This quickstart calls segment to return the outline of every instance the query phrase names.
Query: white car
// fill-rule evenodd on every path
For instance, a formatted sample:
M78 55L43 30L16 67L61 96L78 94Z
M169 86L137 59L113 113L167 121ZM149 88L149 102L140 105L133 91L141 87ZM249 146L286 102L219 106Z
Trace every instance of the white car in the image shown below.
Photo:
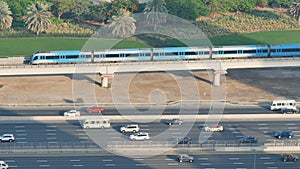
M139 132L140 129L138 125L136 124L131 124L133 125L129 125L121 127L120 130L122 133L129 132L133 132L134 133Z
M2 134L4 135L0 136L0 141L3 142L11 142L15 141L14 135L12 134Z
M141 133L138 133L130 135L130 140L135 140L133 141L138 140L149 140L150 138L149 134L144 132L139 132Z
M80 111L76 110L70 110L66 112L64 112L64 116L80 116Z
M0 169L8 169L8 165L4 162L6 161L0 161Z
M209 125L204 127L204 131L209 132L219 132L223 131L223 126L218 124L211 124L213 125Z

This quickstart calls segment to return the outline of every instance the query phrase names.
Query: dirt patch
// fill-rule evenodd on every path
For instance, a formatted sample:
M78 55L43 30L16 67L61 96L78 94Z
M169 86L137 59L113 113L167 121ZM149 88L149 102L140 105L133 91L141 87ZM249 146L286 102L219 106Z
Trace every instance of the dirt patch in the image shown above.
M104 88L100 87L101 81L98 75L93 76L91 75L75 80L72 76L39 76L17 77L0 77L0 84L5 84L0 90L0 98L1 104L36 104L69 103L76 102L82 99L85 103L96 101L99 103L112 103L115 101L114 97L122 96L122 92L129 92L130 101L134 103L170 102L180 100L189 100L190 96L186 96L180 87L181 84L187 85L191 85L189 93L193 93L198 94L200 100L210 100L212 91L210 75L205 71L199 71L187 76L174 75L165 73L141 73L134 76L130 83L129 88L125 88L119 93L113 93L114 87L122 88L122 82L116 85L111 88ZM300 69L298 68L288 69L253 69L229 70L226 76L226 97L228 101L237 102L262 101L268 101L276 99L291 99L300 100L300 91L299 89ZM126 74L114 75L122 79L126 79L128 75ZM192 85L195 81L197 85L197 89L193 88ZM112 82L117 84L118 80ZM161 98L155 96L162 96Z

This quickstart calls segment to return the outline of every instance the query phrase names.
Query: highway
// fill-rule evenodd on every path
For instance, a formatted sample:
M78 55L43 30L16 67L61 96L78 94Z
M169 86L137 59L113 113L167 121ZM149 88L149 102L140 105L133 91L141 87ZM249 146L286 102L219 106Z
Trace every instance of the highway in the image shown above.
M110 155L108 156L62 156L56 153L56 157L51 156L15 157L7 157L0 159L6 161L10 168L30 169L35 168L62 169L60 168L69 169L80 168L97 169L101 168L136 169L142 168L143 169L162 169L185 168L194 169L192 168L211 169L299 169L300 167L299 162L282 162L280 158L281 154L218 154L210 155L204 154L200 156L194 156L195 161L192 163L178 163L176 160L176 156L155 156L146 158L140 157L130 158Z
M0 123L1 133L11 133L15 135L16 139L15 143L0 143L0 147L14 144L19 145L59 144L64 145L74 146L82 144L93 144L93 140L89 138L88 130L82 129L78 121L64 121L56 124L52 122L48 123ZM257 137L260 145L267 142L273 142L278 139L274 138L274 133L284 130L292 130L295 136L291 140L296 140L300 139L300 131L299 127L300 123L299 121L260 121L238 122L235 121L231 122L220 122L220 124L224 126L224 132L216 132L204 137L204 138L209 140L209 142L216 141L220 143L233 143L237 144L237 140L242 137L251 135ZM192 143L197 144L204 122L188 123L187 122L180 126L170 126L162 122L153 122L151 123L143 123L139 124L142 132L148 132L150 135L152 141L167 141L173 144L178 138L186 136L193 138ZM134 142L129 140L130 133L126 133L124 134L119 132L120 127L131 123L127 123L113 123L111 128L98 131L99 135L105 135L110 140L109 144L115 145L122 144L134 144ZM281 140L289 140L284 138Z
M0 116L62 116L64 112L75 108L73 107L54 107L36 107L35 108L29 107L0 107ZM277 114L281 112L270 111L266 106L234 106L226 105L226 107L223 114ZM175 115L179 114L180 109L176 107L160 108L155 108L147 113L148 108L138 108L137 110L133 110L129 108L123 107L125 108L120 108L122 115L143 115L142 113L146 111L147 115L156 114L171 115ZM199 109L189 108L187 114L194 114L204 114L202 115L208 114L209 110L209 106L204 106ZM103 115L120 115L120 112L113 107L104 107ZM85 108L79 108L83 116L84 115L94 115L93 113L89 114L85 112Z

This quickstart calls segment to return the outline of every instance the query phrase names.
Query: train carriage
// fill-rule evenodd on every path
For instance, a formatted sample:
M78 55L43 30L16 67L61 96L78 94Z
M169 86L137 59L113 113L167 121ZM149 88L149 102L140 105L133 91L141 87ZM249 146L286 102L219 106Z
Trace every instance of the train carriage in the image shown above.
M269 48L267 45L248 45L244 46L230 46L214 47L212 50L212 58L217 59L236 58L240 58L259 57L266 57L270 54L268 54Z
M270 56L273 57L282 57L295 56L299 56L300 54L300 44L282 44L278 45L274 45L270 46Z

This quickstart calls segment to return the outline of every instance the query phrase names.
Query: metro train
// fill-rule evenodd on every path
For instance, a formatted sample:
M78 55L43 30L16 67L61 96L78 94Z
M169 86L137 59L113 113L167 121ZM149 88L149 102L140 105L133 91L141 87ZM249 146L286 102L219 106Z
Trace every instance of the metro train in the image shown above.
M143 48L121 49L100 50L94 51L67 50L61 51L41 52L37 52L32 55L30 63L33 64L48 64L71 63L86 63L109 62L132 61L145 61L168 60L190 60L213 59L224 59L247 58L256 58L279 57L300 57L300 44L282 44L278 45L256 45L234 46L208 47L177 47L155 48Z

